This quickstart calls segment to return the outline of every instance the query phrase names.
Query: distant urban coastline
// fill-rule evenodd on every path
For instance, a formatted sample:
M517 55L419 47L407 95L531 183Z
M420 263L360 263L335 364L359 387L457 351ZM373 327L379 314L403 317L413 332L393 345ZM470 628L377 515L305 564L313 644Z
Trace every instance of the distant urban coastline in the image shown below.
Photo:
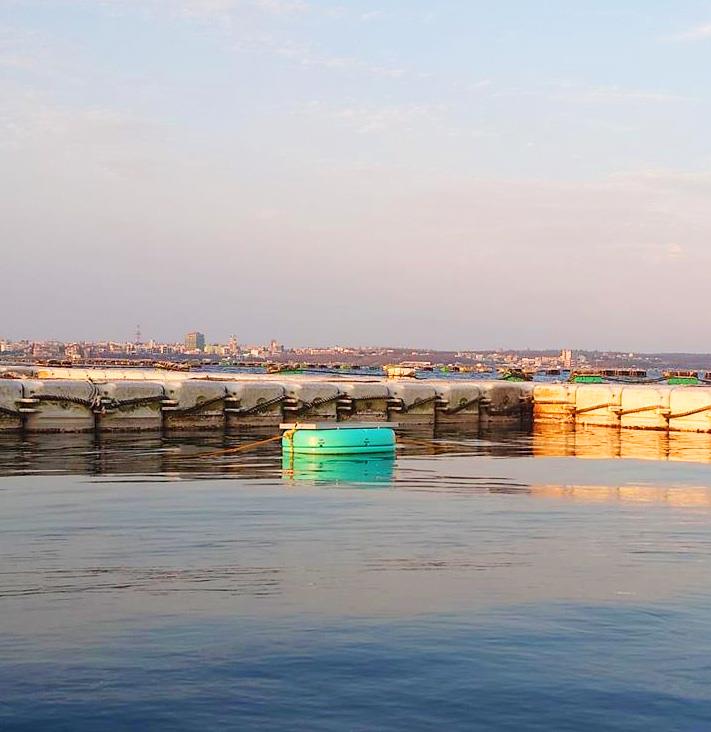
M275 340L265 344L242 344L235 335L225 343L209 342L201 331L190 331L182 341L173 343L143 340L138 329L135 340L123 342L112 341L0 340L0 361L7 363L58 363L72 365L111 362L141 365L149 362L180 366L201 365L244 365L297 364L327 367L334 366L383 366L387 364L398 364L421 368L459 367L463 370L484 371L506 368L528 371L564 369L686 369L711 370L711 353L644 353L594 350L497 349L442 350L423 348L336 345L328 347L297 346L287 347Z

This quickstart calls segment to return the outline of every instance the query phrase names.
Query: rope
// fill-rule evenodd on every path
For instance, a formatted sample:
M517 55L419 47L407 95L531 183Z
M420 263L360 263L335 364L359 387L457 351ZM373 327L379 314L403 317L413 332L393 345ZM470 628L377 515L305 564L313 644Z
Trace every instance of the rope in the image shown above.
M226 398L227 394L225 391L225 394L206 400L199 402L192 406L176 410L171 410L171 416L182 416L200 412L204 409L222 401Z
M61 395L43 394L37 394L32 396L32 398L41 401L67 402L91 408L94 406L95 402L94 398L88 399Z
M17 410L13 410L5 407L0 406L0 414L7 415L5 416L19 417L23 414Z
M711 410L711 404L683 412L666 414L667 419L677 419L697 414ZM664 405L649 405L620 411L615 414L622 416L660 409L665 409ZM609 407L620 406L612 403L607 403L581 408L574 410L576 414L579 414ZM557 402L551 401L549 402L535 402L535 404L541 404L552 405L556 404L565 405L565 402Z
M301 406L296 408L293 413L296 415L302 415L312 409L338 400L343 396L340 393L323 399L319 398L314 399L312 402L303 401Z
M438 396L434 395L420 400L415 400L412 404L406 405L403 401L401 411L404 413L408 413L411 409L428 404L437 400Z
M283 435L276 435L269 438L252 442L232 448L228 448L221 450L206 452L190 456L184 456L179 459L199 459L219 456L241 452L245 452L281 439Z
M664 409L663 405L649 405L625 410L621 410L618 414L622 416L639 413L647 411L653 411L659 409Z
M297 425L291 429L284 432L282 438L286 440L289 444L290 452L290 456L293 462L294 452L294 443L293 438L296 431L298 425Z
M254 414L258 414L269 409L274 406L282 402L287 398L284 394L275 398L253 406L253 407L238 410L235 412L241 416L246 416Z
M108 409L120 409L124 407L149 405L157 402L161 402L165 399L165 395L155 395L153 396L138 397L131 399L119 400L111 398L97 398L91 405L97 412L104 412Z
M615 406L619 406L618 404L612 403L604 403L587 407L579 408L575 407L575 413L580 414L588 412Z
M702 407L697 408L684 412L673 414L671 414L667 417L670 419L677 419L685 417L690 416L710 410L711 410L711 405L707 405Z
M479 402L482 396L478 396L475 398L471 399L459 404L455 407L448 407L441 410L441 412L447 415L454 415L458 413Z

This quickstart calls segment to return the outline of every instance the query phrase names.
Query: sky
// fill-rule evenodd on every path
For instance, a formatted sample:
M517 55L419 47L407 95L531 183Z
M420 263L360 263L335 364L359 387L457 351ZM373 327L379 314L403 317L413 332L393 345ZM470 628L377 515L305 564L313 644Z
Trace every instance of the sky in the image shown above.
M592 348L640 351L709 351L711 247L711 0L61 0L0 0L0 338L131 340L138 323L145 339L180 340L187 330L202 330L210 342L278 340L288 345L372 344L440 348Z

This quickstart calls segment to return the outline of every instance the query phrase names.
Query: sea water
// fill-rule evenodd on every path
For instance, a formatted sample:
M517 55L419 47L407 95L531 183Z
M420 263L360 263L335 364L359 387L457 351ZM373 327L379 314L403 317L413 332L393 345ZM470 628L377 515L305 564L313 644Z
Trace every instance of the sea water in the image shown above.
M106 436L1 437L0 447L0 730L575 730L711 730L711 446L706 436L665 437L605 431L450 435L431 444L400 448L396 458L291 463L274 444L251 452L203 456L250 438Z

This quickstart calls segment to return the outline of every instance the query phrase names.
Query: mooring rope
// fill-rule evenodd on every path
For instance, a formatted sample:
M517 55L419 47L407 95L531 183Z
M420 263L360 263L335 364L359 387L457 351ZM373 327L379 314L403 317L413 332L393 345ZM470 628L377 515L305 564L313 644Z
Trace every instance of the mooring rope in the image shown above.
M200 453L193 455L180 456L180 459L199 459L211 457L217 457L229 454L248 451L281 439L283 435L279 434L274 436L235 447Z
M170 416L187 416L192 414L196 414L225 400L227 396L226 390L225 393L199 402L191 406L180 409L171 410Z
M241 416L247 416L261 413L282 402L287 398L286 395L282 395L264 402L260 403L248 408L235 410L235 413Z
M293 454L293 437L296 427L286 431L282 434L275 435L271 437L230 448L199 453L195 455L191 455L179 456L179 459L200 459L214 457L220 457L225 455L246 452L285 438L291 447L291 451ZM469 447L463 443L447 442L438 442L433 439L429 440L420 440L398 436L397 440L397 444L402 445L409 445L421 447L447 449L451 450L458 447Z
M415 401L408 405L402 400L401 409L402 413L407 413L413 409L437 401L439 395L435 395L421 399Z
M443 414L448 415L455 415L481 401L481 397L480 395L472 399L466 400L455 406L451 407L446 407L440 410Z
M322 398L315 398L312 402L304 401L296 409L292 410L294 414L300 416L315 408L329 404L334 402L341 398L344 395L338 393L330 397Z

